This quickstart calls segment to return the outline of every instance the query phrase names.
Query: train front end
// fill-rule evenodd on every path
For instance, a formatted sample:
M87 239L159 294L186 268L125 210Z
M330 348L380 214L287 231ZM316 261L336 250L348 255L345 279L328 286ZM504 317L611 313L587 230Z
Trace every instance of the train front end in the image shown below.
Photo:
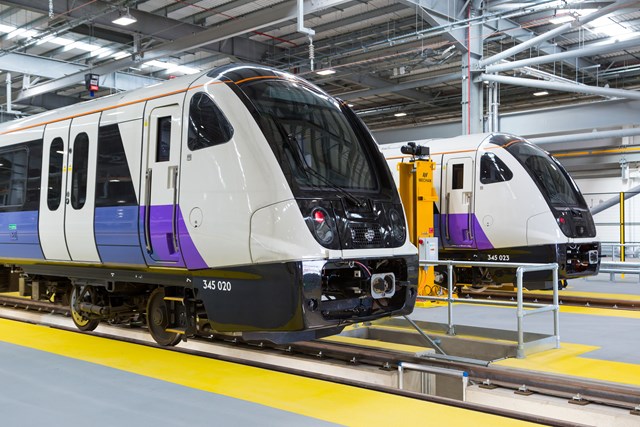
M578 187L562 165L550 154L533 144L521 139L510 136L498 136L505 139L504 148L517 159L532 179L547 205L550 215L539 215L531 218L527 224L527 236L532 246L537 245L541 253L536 255L541 259L546 259L550 262L557 262L559 266L559 275L563 280L598 274L600 262L600 244L596 236L596 227L591 213ZM542 243L554 242L549 246Z
M411 313L415 304L418 266L417 250L408 240L404 211L391 175L368 129L348 106L300 78L270 69L251 67L231 67L218 75L240 98L255 120L280 167L272 179L275 185L283 184L290 188L292 199L279 201L256 211L251 220L251 253L255 265L281 266L278 287L286 298L268 297L260 302L262 312L278 305L279 322L268 320L266 325L258 318L242 332L245 339L262 339L278 342L315 338L339 332L346 324Z

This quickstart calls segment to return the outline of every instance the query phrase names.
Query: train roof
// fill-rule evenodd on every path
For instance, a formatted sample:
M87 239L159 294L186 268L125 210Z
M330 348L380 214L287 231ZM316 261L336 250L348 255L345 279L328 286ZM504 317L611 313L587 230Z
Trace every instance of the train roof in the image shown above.
M386 158L394 156L400 155L400 148L410 142L429 147L430 155L434 155L468 151L475 151L485 144L503 145L506 142L523 139L513 135L500 133L478 133L458 136L449 138L419 139L408 141L385 144L380 144L379 148Z
M45 112L23 118L14 120L0 124L0 135L12 132L11 131L61 120L67 117L71 117L95 111L97 112L109 107L142 101L145 99L160 96L164 93L168 94L176 90L189 87L191 83L206 73L206 71L196 74L183 76L134 90L118 93Z

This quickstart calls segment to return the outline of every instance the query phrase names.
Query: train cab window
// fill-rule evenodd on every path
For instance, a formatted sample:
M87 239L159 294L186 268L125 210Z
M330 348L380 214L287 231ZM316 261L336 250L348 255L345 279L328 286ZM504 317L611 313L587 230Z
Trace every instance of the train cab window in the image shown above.
M503 161L493 153L486 153L481 157L480 168L480 182L483 184L487 184L508 181L513 177L513 174Z
M50 148L49 157L47 204L49 210L53 211L57 210L60 204L62 191L62 173L64 153L64 144L62 138L58 137L52 140Z
M190 103L188 133L188 148L193 151L225 143L231 139L234 130L222 112L216 105L211 98L204 93L197 93L192 98Z
M170 157L171 120L172 118L171 116L167 116L158 118L157 127L156 155L156 162L162 162L169 161Z
M0 207L18 206L22 206L25 201L27 170L27 164L28 152L24 147L16 150L7 151L0 153Z
M454 164L452 171L452 190L464 189L464 164Z
M89 139L87 134L83 132L76 136L73 147L73 158L71 184L71 204L74 209L81 209L84 205L86 200L87 186L88 163Z

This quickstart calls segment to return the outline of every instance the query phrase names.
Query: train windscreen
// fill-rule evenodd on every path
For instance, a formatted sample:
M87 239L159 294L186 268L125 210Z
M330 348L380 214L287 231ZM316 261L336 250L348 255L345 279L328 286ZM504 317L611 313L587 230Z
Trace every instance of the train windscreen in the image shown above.
M287 164L285 172L300 188L325 188L338 187L349 190L372 191L377 190L378 182L362 137L338 101L302 83L285 79L264 79L242 84L242 89L257 109L261 117L259 124L280 160Z
M582 207L585 203L576 185L561 165L551 156L543 150L536 146L526 142L522 141L506 145L505 147L524 167L532 177L548 201L552 206L559 207L571 206Z

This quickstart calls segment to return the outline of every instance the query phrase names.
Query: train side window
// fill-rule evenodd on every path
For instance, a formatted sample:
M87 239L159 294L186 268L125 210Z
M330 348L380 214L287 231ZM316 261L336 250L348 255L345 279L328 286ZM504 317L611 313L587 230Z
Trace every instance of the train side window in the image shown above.
M71 204L74 209L80 209L84 206L86 199L87 187L88 165L89 139L87 134L83 132L77 135L74 142L73 151L72 177L71 180Z
M64 144L62 138L58 137L51 142L49 156L49 160L47 200L47 205L49 210L53 211L57 210L60 204L62 191L62 173L64 153Z
M112 125L100 126L98 134L98 149L96 173L96 207L127 206L132 206L137 204L137 200L122 138L119 128L117 124L110 124Z
M171 116L165 116L157 119L157 130L156 153L156 162L162 162L169 161L170 157L171 129Z
M192 98L190 103L188 133L188 148L193 151L225 143L229 141L235 131L222 112L216 105L211 98L204 93L197 93Z
M480 168L480 182L483 184L487 184L508 181L513 177L513 174L503 161L493 153L486 153L481 157Z
M24 148L20 148L0 153L0 207L18 206L22 206L25 201L27 170L27 166L28 151Z
M464 189L464 164L454 164L452 171L452 190Z

